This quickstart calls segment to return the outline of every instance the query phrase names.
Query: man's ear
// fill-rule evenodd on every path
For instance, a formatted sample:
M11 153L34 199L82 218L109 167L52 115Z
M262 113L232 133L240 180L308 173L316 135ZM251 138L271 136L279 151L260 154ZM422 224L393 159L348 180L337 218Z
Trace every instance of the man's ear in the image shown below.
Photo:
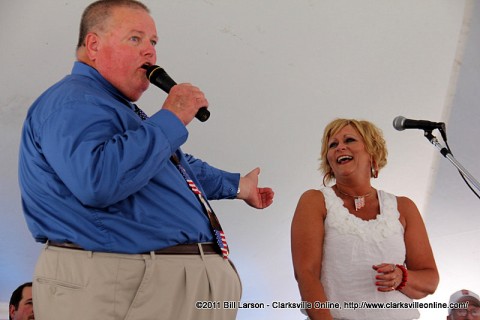
M16 309L15 311L15 306L13 305L9 305L9 314L10 318L12 318L13 319L15 315Z
M85 40L85 47L87 55L90 60L95 61L98 52L98 48L100 43L100 39L98 35L95 33L91 32L86 35Z

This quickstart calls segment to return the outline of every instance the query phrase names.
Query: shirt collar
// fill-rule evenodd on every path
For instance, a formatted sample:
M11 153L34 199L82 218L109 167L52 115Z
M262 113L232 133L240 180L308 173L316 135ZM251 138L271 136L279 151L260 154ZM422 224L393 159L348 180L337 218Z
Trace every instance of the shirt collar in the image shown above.
M134 111L134 104L128 99L117 89L100 74L96 69L91 66L79 61L76 61L72 69L72 75L76 75L85 76L92 79L93 81L97 82L104 88L109 92L116 97Z

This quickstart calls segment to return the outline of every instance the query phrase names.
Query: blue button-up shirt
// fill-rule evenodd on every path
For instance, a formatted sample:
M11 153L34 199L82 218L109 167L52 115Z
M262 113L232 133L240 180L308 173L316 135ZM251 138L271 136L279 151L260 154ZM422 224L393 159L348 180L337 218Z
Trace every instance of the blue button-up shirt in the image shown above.
M179 148L187 140L188 132L182 122L170 111L160 110L144 122L136 115L132 104L93 68L76 61L71 74L50 88L36 100L29 110L23 128L19 161L19 179L24 213L27 224L34 238L39 242L51 241L75 243L88 250L124 253L141 253L177 244L213 241L213 237L208 220L199 201L189 188L179 171L169 159L172 153L176 152L189 175L208 199L235 198L240 178L239 173L229 173L215 168L200 160L181 152Z

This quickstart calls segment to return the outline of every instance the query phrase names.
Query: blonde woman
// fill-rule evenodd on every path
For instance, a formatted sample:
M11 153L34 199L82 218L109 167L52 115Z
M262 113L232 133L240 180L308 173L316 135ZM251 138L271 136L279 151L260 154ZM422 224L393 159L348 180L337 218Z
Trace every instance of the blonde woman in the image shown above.
M419 311L408 304L414 299L420 299L435 292L439 281L438 272L423 220L415 204L409 198L396 196L373 187L371 181L387 163L387 147L381 131L371 122L349 119L336 119L326 126L323 137L320 168L324 175L324 187L320 190L308 190L300 197L292 223L292 254L294 269L302 300L308 302L307 312L310 319L415 319L419 317ZM379 308L365 303L390 303L390 308Z

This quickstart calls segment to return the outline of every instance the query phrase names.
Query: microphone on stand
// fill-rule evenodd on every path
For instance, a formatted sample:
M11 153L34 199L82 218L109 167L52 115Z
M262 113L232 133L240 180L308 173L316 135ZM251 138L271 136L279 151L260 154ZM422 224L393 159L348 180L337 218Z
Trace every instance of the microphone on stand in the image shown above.
M408 119L402 116L397 116L393 121L393 127L397 130L402 131L406 129L414 129L431 130L438 129L445 130L445 123L441 122L433 122L425 120L416 120Z
M480 192L480 183L454 158L449 146L448 147L446 132L446 125L442 122L433 122L425 120L416 120L408 119L402 116L397 116L393 121L393 127L397 130L402 131L406 129L420 129L424 130L424 135L433 145L439 149L440 153L452 163L458 170L462 178L475 195L480 199L480 195L476 192L470 184L471 184ZM440 132L445 143L446 147L443 147L432 133L433 129L438 129Z
M142 69L146 69L146 76L149 81L153 84L161 89L167 93L168 93L173 86L177 84L166 72L164 69L159 66L155 65L142 65ZM195 116L199 121L204 122L209 119L210 115L209 110L205 107L201 107L197 112Z

